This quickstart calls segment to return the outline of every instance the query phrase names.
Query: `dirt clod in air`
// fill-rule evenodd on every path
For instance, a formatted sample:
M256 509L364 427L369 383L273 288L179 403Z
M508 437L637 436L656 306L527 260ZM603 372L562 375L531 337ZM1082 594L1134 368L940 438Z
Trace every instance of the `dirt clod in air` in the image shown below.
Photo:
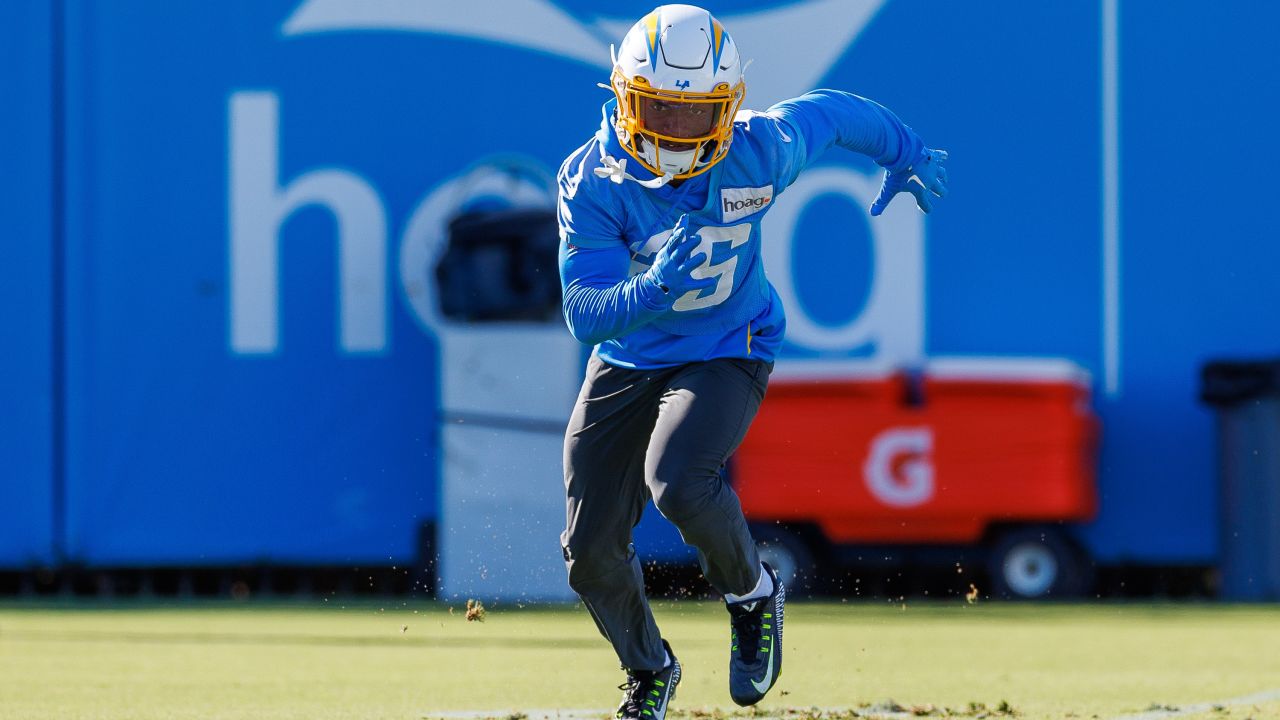
M978 600L979 592L975 585L971 583L969 586L969 590L964 597L969 604L973 604Z

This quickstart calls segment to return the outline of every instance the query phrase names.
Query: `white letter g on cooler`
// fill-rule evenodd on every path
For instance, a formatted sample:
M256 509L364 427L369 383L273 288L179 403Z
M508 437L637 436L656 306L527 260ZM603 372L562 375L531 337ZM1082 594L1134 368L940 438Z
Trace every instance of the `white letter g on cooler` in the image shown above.
M934 493L934 469L930 455L933 444L932 430L927 427L907 428L897 427L886 429L872 439L868 456L863 467L864 479L872 496L889 506L903 508L917 506L930 500Z

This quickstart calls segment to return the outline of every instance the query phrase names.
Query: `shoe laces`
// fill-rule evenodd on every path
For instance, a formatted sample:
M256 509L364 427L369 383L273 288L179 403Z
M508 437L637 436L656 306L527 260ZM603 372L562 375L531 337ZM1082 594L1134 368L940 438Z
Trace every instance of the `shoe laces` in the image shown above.
M649 702L654 702L655 697L660 696L655 683L657 673L650 671L637 671L627 670L627 681L617 687L624 692L623 700L614 717L618 718L647 717L653 716Z
M732 631L732 651L737 653L743 662L753 663L757 660L759 648L758 644L765 639L762 629L762 616L767 604L766 598L752 602L729 605Z

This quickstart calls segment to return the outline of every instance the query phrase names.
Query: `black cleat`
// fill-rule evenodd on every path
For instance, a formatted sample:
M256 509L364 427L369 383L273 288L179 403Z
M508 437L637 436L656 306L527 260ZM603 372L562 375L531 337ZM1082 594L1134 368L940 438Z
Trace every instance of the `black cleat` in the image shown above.
M623 700L614 716L620 720L664 720L669 702L675 695L675 691L681 677L681 666L665 639L663 645L671 659L671 665L659 671L635 671L624 668L627 673L627 682L618 687L624 691Z
M781 671L783 625L785 590L773 569L766 563L761 563L775 585L771 596L757 600L738 603L726 603L731 617L732 637L729 677L730 693L734 702L741 706L749 706L758 703L776 683Z

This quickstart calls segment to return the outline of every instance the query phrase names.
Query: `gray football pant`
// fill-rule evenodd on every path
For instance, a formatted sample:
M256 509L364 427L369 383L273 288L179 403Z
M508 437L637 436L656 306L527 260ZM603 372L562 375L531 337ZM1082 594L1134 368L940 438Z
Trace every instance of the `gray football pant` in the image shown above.
M611 642L624 667L636 670L659 670L664 664L664 648L644 592L642 569L632 544L632 533L650 496L661 514L678 528L684 541L696 548L704 576L717 591L741 595L751 591L758 579L759 559L735 492L723 481L720 468L741 442L764 397L771 364L741 359L720 359L655 370L631 370L614 367L592 356L565 438L564 464L567 499L566 527L561 539L571 587L582 599L603 636Z

